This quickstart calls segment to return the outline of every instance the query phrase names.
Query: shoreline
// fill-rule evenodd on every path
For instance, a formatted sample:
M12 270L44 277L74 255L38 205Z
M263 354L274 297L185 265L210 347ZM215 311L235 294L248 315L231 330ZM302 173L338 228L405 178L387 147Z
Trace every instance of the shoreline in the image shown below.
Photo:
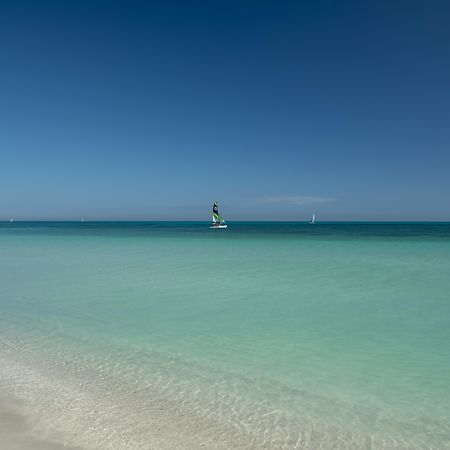
M15 342L0 339L0 448L15 450L137 450L151 449L166 450L177 448L189 450L210 449L270 449L333 448L337 449L386 448L408 449L414 443L427 441L419 433L404 442L389 434L390 424L386 422L376 434L361 429L352 419L356 419L356 411L352 411L352 417L342 417L341 425L311 420L302 421L300 417L290 417L281 411L272 408L276 404L245 405L247 399L220 395L204 410L202 403L192 393L191 387L181 384L172 385L173 380L165 379L155 385L152 381L132 383L127 376L105 372L100 366L95 373L88 362L83 363L64 354L65 361L49 361L41 350L23 347ZM313 419L314 405L306 402L304 419ZM337 404L335 413L340 416ZM170 370L165 374L170 378Z
M0 354L0 448L11 450L121 450L154 449L169 450L175 448L196 450L201 448L223 450L230 448L242 449L273 448L266 445L253 445L251 436L237 433L230 424L221 424L213 418L206 417L191 404L186 404L177 397L173 398L173 393L149 386L134 386L126 380L114 379L104 373L93 383L84 371L89 369L82 366L78 372L41 359L34 352L27 355L11 347Z

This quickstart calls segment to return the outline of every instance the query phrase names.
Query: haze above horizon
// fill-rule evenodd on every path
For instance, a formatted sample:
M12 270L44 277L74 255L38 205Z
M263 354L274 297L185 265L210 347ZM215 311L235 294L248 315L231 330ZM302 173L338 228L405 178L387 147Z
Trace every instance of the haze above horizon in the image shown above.
M226 220L306 220L315 212L322 221L450 221L450 87L450 2L396 1L239 2L43 1L39 2L6 0L0 3L0 220L42 219L209 220L213 201L218 201Z

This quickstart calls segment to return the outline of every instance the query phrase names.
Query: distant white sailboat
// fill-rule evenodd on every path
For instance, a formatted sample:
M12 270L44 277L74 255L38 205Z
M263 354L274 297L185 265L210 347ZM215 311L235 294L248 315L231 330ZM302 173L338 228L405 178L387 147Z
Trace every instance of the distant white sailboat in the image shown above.
M315 214L313 214L311 220L310 219L310 224L314 224L315 222Z
M218 205L216 201L213 206L212 220L213 222L212 226L209 228L214 229L223 229L227 228L224 218L219 214Z
M10 218L10 222L14 222L13 218Z

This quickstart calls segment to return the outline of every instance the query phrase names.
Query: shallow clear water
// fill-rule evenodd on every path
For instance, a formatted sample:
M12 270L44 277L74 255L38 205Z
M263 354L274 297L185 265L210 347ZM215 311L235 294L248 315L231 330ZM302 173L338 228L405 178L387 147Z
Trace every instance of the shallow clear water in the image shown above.
M129 428L131 423L118 418L127 404L127 416L139 421L152 408L145 401L159 397L177 413L200 426L206 422L211 435L229 446L339 448L443 448L450 445L450 224L319 223L315 225L288 223L230 223L228 230L210 230L207 223L38 223L0 224L0 330L4 352L21 372L25 366L55 380L69 380L88 389L118 407L113 417L102 416L102 425L114 420ZM8 374L3 377L18 386L21 374ZM48 409L59 402L46 395ZM93 431L83 444L96 443ZM141 399L138 407L129 399L134 395ZM112 437L108 445L121 447ZM79 410L89 408L80 401Z

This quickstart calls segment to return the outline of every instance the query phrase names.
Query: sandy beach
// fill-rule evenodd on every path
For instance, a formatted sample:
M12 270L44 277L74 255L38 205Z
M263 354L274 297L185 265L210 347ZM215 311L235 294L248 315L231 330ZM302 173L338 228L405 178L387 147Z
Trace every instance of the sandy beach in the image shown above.
M26 414L24 406L19 402L13 398L2 395L0 398L0 448L11 450L83 450L80 446L74 447L66 444L45 439L34 430L33 420Z
M254 443L252 437L239 431L233 426L208 417L195 410L196 405L180 400L179 396L156 387L149 386L138 389L126 380L119 380L104 373L100 375L102 381L90 379L84 372L89 367L56 367L49 361L43 360L25 351L26 356L14 352L0 338L0 448L11 450L133 450L156 449L169 450L175 448L185 449L270 448L264 442Z

